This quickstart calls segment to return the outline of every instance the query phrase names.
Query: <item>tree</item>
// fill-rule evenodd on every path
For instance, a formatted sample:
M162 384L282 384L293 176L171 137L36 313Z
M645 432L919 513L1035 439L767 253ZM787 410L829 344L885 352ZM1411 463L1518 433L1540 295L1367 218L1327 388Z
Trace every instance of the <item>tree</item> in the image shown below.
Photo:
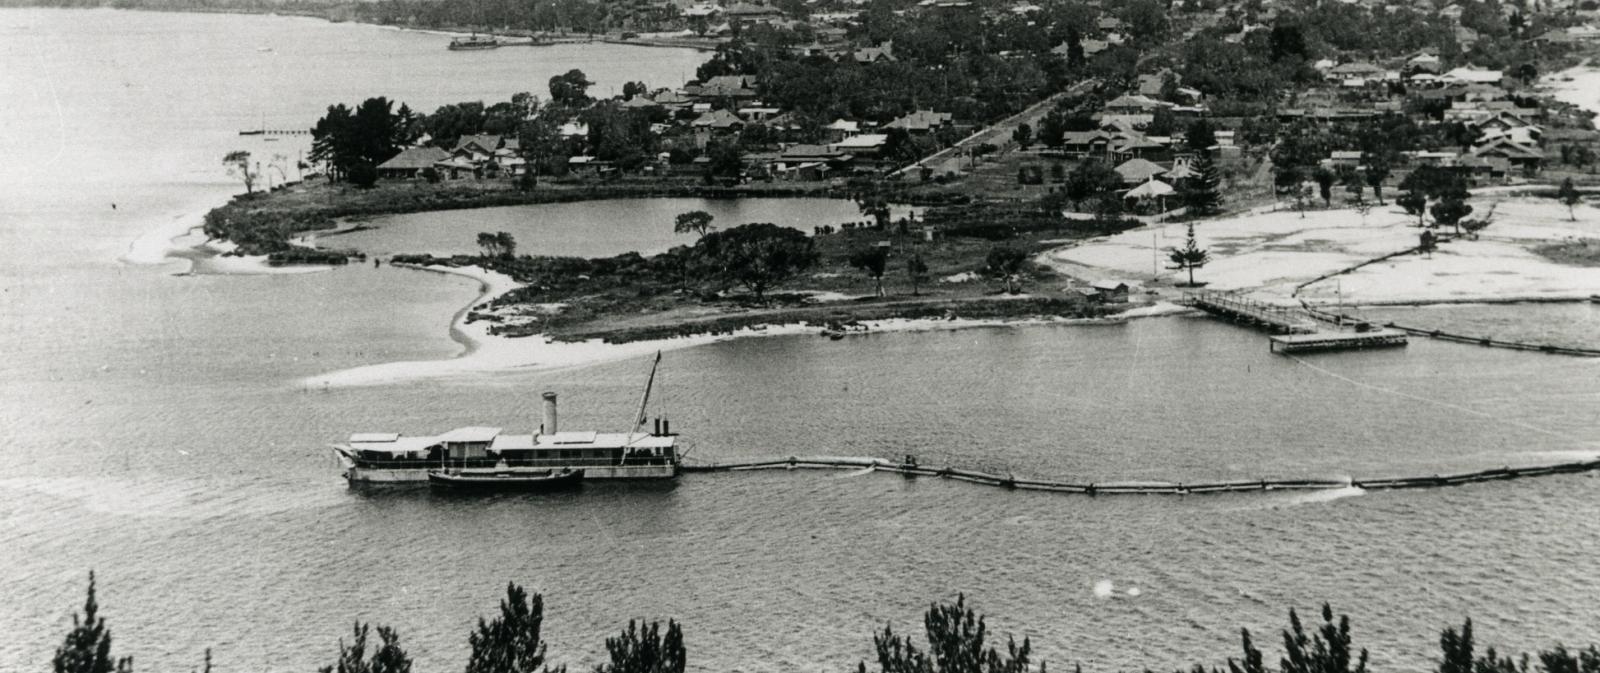
M575 107L579 107L588 102L587 91L593 84L580 69L573 69L564 74L551 77L548 83L550 96L553 103Z
M1209 251L1198 246L1194 230L1194 224L1190 223L1187 227L1187 238L1184 248L1174 248L1169 251L1169 258L1173 264L1169 269L1176 270L1187 270L1189 278L1188 286L1195 286L1194 270L1202 267L1209 263Z
M700 210L695 210L679 214L676 218L674 226L674 233L679 234L693 233L701 237L705 236L708 232L715 228L712 224L714 216L707 212Z
M1419 236L1419 244L1417 250L1428 255L1431 260L1431 253L1437 248L1437 237L1431 229L1424 229Z
M1323 603L1322 611L1323 623L1316 632L1308 638L1295 611L1290 609L1291 628L1283 632L1285 655L1280 662L1281 673L1365 673L1368 657L1367 651L1362 648L1352 667L1351 639L1348 616L1341 615L1339 621L1335 624L1330 604Z
M1474 673L1474 646L1471 621L1469 617L1464 623L1459 633L1453 628L1448 628L1441 633L1440 642L1442 656L1436 673Z
M480 617L476 631L468 636L471 652L465 673L536 673L545 663L546 646L541 637L543 602L541 594L534 594L530 600L524 590L514 583L508 583L507 597L500 602L500 615L487 623Z
M1402 207L1406 213L1418 216L1418 227L1423 226L1427 208L1427 197L1421 190L1412 190L1404 193L1396 199L1396 203Z
M1217 145L1217 141L1214 128L1206 119L1200 119L1190 123L1185 132L1185 142L1191 151L1203 154L1208 154L1211 148Z
M516 248L516 242L512 234L502 231L496 233L494 236L497 246L502 256L506 258L510 258L514 256Z
M329 107L325 116L318 121L311 131L313 143L310 160L327 165L330 180L348 176L352 171L360 170L362 179L376 180L376 171L367 172L358 166L374 167L395 156L402 146L415 138L420 126L408 107L402 106L399 113L392 111L393 103L384 97L368 98L353 110L342 104ZM439 134L433 134L436 141L440 139Z
M1436 224L1455 227L1457 235L1461 233L1459 225L1460 220L1473 212L1472 206L1466 204L1462 198L1455 194L1448 194L1430 208L1430 213L1433 217Z
M1570 221L1576 221L1574 207L1582 201L1582 197L1576 189L1571 178L1569 177L1563 180L1558 190L1557 197L1560 202L1568 207Z
M1382 158L1375 154L1368 154L1363 156L1366 163L1364 176L1366 183L1370 186L1379 205L1384 205L1382 190L1382 184L1389 177L1390 169L1386 159Z
M1065 114L1058 110L1052 110L1041 120L1037 135L1037 141L1048 148L1055 149L1060 147L1064 142L1064 137L1067 130Z
M1022 123L1013 132L1012 138L1021 148L1024 151L1028 150L1033 141L1033 129L1028 123Z
M1203 216L1213 215L1221 211L1220 177L1214 161L1208 153L1202 153L1195 164L1196 177L1192 180L1189 188L1183 196L1191 214Z
M892 213L891 205L883 195L875 193L864 193L857 195L856 200L860 214L872 217L876 228L884 229L888 226Z
M319 673L410 673L412 662L408 654L401 648L397 632L390 627L379 626L377 630L380 643L368 659L367 652L367 643L369 635L369 626L358 621L354 626L351 640L348 644L341 638L339 642L340 655L333 665L321 667Z
M1082 203L1086 199L1120 188L1122 184L1121 176L1113 169L1101 161L1085 161L1079 163L1069 174L1063 187L1068 197L1080 208Z
M1312 177L1317 184L1322 198L1327 206L1331 207L1331 203L1332 187L1336 179L1335 174L1327 169L1319 166L1314 172Z
M375 186L378 177L376 166L372 163L363 161L350 165L345 176L350 183L361 189L369 189Z
M1028 254L1019 248L1004 245L992 247L985 260L985 271L990 275L1001 280L1004 284L1006 292L1014 294L1021 290L1017 281Z
M885 295L882 280L887 268L888 252L887 248L876 246L855 250L849 257L848 262L851 267L862 270L875 281L877 296L881 297Z
M920 254L914 252L907 258L907 271L913 290L913 296L920 296L919 292L920 284L926 280L929 270L928 266Z
M669 620L665 635L661 635L659 623L654 622L639 629L631 619L627 628L619 636L605 640L610 662L595 667L595 673L684 673L686 662L686 654L680 626L674 621Z
M89 575L89 583L83 616L73 615L73 627L56 651L52 662L54 673L132 673L132 658L113 659L111 652L111 635L105 620L100 617L96 596L95 574L91 571Z
M957 602L930 606L923 619L929 648L926 652L916 647L909 636L896 636L888 624L881 634L874 634L874 643L882 673L1024 673L1031 670L1031 644L1026 637L1020 646L1010 638L1004 653L986 644L987 628L984 619L964 604L964 596L958 596ZM857 669L859 673L866 673L866 663L861 661ZM1038 670L1045 671L1042 662Z
M752 223L708 234L700 239L696 246L707 254L724 280L742 285L754 294L757 301L764 301L764 292L811 267L818 259L813 240L798 230L769 223Z
M476 241L479 246L483 249L485 257L497 257L500 253L500 241L496 234L488 232L481 232L477 234Z
M1248 629L1241 628L1241 634L1243 655L1241 660L1237 663L1230 657L1228 664L1229 673L1266 673L1262 655L1259 649L1254 647Z
M251 153L244 150L234 150L225 155L222 162L226 167L229 175L241 180L246 188L248 194L252 194L254 185L259 176L258 172L251 166Z

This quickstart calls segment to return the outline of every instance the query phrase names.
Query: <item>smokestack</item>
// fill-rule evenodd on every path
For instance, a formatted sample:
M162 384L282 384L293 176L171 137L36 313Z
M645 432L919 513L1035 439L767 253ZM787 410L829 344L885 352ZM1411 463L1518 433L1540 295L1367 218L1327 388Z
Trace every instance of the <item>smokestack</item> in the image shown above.
M557 394L553 392L546 392L542 394L543 402L543 418L541 428L541 434L554 434L558 432L557 425Z

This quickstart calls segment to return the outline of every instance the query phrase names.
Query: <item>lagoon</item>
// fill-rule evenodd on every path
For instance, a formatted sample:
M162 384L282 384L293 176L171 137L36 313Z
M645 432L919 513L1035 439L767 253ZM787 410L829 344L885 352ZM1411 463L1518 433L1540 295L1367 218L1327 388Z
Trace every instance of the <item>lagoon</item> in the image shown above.
M688 211L703 210L715 216L714 227L723 228L763 221L811 232L814 227L866 221L855 202L844 199L810 198L701 199L697 198L638 198L428 212L376 217L357 222L360 230L334 235L317 235L318 246L353 249L384 256L400 253L426 253L441 256L482 253L475 241L477 232L509 232L517 239L519 254L591 257L608 257L632 251L651 256L677 245L693 244L693 235L673 234L674 217ZM896 206L893 218L922 210Z

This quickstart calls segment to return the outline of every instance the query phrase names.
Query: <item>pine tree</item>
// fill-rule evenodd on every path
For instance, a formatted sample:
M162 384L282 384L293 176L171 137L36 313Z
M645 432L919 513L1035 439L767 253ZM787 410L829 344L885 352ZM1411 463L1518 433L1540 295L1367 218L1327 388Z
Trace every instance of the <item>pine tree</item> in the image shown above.
M1173 264L1169 269L1178 270L1187 270L1189 277L1188 286L1195 286L1194 270L1202 267L1209 263L1209 254L1207 250L1198 247L1194 231L1194 226L1191 222L1187 228L1187 240L1184 248L1170 250L1169 257Z
M132 657L113 659L111 653L111 635L105 620L99 616L95 587L95 575L91 570L83 616L73 616L74 627L57 649L53 661L53 673L132 673Z
M595 668L595 673L683 673L686 665L686 655L680 626L674 621L669 620L665 636L660 632L660 623L652 623L642 628L630 620L627 629L617 637L606 639L606 647L611 661Z
M1351 640L1348 616L1341 615L1338 622L1334 621L1331 606L1325 602L1322 608L1323 623L1309 639L1294 609L1290 610L1291 629L1283 631L1285 654L1279 665L1282 673L1366 673L1368 654L1364 648L1352 664Z
M546 646L541 637L543 602L541 594L534 594L530 600L525 591L514 583L508 583L507 596L500 604L500 615L487 623L480 617L476 631L468 637L472 652L465 673L534 673L544 667Z
M347 643L342 637L339 642L339 656L335 664L319 668L320 673L410 673L412 660L400 645L398 633L392 628L380 625L377 630L380 643L368 658L367 646L370 630L369 625L357 621L353 626L351 640Z
M1220 192L1220 179L1216 165L1208 153L1202 152L1195 166L1196 176L1193 180L1191 188L1184 195L1190 214L1203 216L1215 214L1220 211L1222 200Z

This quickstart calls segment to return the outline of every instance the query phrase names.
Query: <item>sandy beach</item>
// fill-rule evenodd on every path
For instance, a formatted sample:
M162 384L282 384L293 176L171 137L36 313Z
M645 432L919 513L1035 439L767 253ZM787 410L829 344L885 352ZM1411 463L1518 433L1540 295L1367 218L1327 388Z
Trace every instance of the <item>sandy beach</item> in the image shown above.
M309 389L383 385L413 381L476 375L511 370L545 370L578 367L645 356L653 352L676 350L739 338L815 334L816 327L802 324L771 325L724 334L637 341L618 344L594 340L579 342L559 342L537 336L517 338L489 335L490 321L466 322L469 311L519 286L509 276L475 267L411 267L421 271L460 275L480 282L480 296L457 313L451 324L452 335L463 344L463 352L449 359L392 362L346 369L308 377L298 383ZM971 320L899 319L862 322L868 329L853 334L929 331L1055 324L1074 325L1112 324L1129 319L1182 313L1189 310L1169 303L1136 305L1128 311L1106 319L1039 318L1023 320Z
M1353 208L1305 212L1262 210L1195 223L1198 244L1211 251L1211 262L1194 274L1208 289L1247 292L1258 299L1290 305L1302 298L1321 303L1394 304L1483 301L1581 299L1600 292L1600 268L1559 265L1531 251L1534 246L1575 238L1600 238L1600 212L1588 205L1577 206L1577 221L1570 221L1566 207L1552 200L1483 194L1471 200L1476 218L1494 209L1493 223L1475 240L1462 239L1443 244L1432 256L1405 255L1309 286L1296 295L1298 285L1377 257L1416 246L1420 233L1415 217L1392 205L1374 208L1364 220ZM1052 251L1039 260L1067 274L1089 279L1116 278L1132 281L1183 281L1167 268L1166 250L1183 245L1186 224L1165 224L1146 227Z

